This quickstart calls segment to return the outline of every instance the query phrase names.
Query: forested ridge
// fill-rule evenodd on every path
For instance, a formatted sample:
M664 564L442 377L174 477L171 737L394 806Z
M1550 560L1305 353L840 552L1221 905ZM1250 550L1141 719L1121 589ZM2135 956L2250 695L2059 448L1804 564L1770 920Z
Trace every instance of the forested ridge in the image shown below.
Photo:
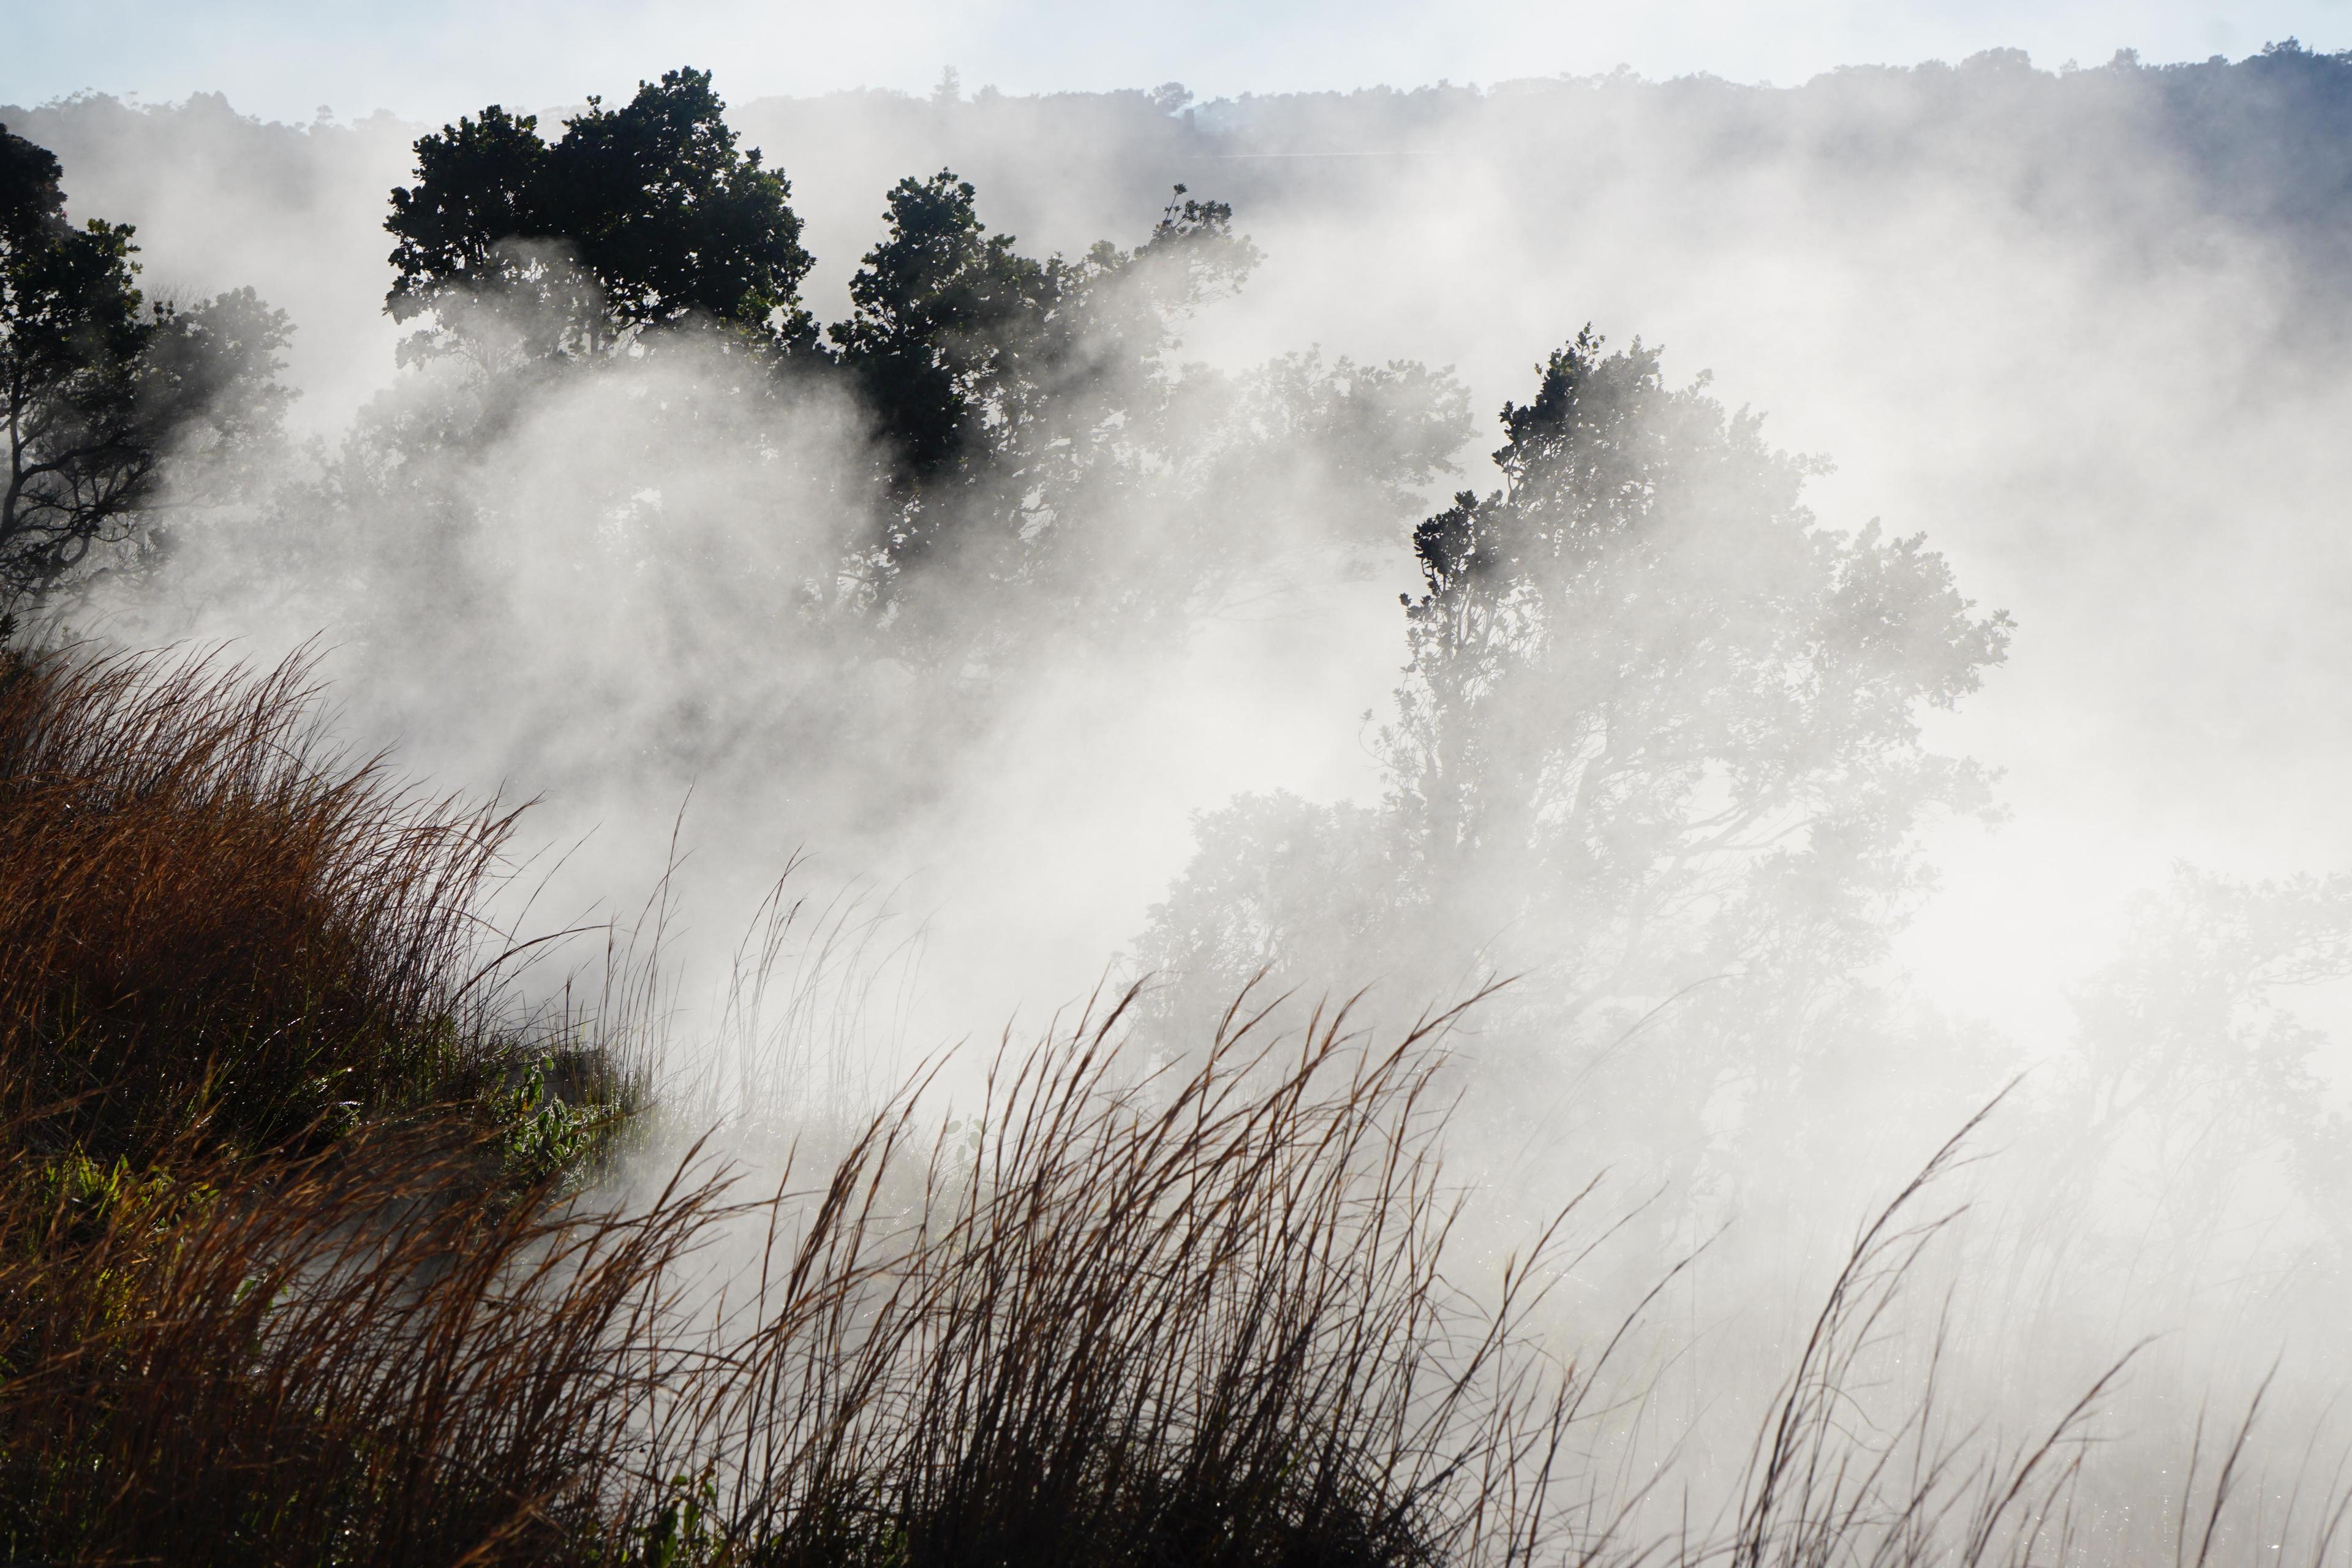
M873 188L955 147L971 176L1012 203L1032 200L1005 173L1076 190L1072 206L1097 215L1128 209L1137 192L1201 174L1202 159L1229 159L1218 192L1246 207L1277 195L1347 203L1392 172L1392 162L1441 154L1544 172L1570 186L1631 161L1715 179L1796 154L1827 184L1909 175L1990 183L2050 217L2107 222L2150 194L2150 179L2187 180L2197 209L2231 221L2293 228L2331 256L2352 176L2352 55L2309 51L2290 38L2241 60L2155 64L2123 50L2114 60L2054 69L2015 50L1993 50L1954 64L1846 67L1796 86L1753 86L1702 77L1656 82L1631 75L1197 100L1178 83L1148 91L1004 96L987 87L920 98L881 90L739 101L730 118L750 144L795 149L794 168L814 162L850 163ZM177 148L202 156L210 142L174 132L180 125L227 135L260 198L298 205L316 194L324 168L360 153L395 164L421 127L388 111L305 125L251 121L218 94L145 107L86 93L46 104L0 107L13 126L110 183L159 177ZM90 154L122 134L145 141L145 157L102 163ZM1016 232L1031 226L1017 205L1002 216Z

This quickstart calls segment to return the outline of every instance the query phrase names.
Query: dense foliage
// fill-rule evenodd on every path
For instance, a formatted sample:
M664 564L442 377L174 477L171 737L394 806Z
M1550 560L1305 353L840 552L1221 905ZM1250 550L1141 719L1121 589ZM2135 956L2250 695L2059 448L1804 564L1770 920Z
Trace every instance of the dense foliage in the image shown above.
M400 242L390 258L396 276L388 306L398 320L435 311L444 327L411 342L411 353L454 347L466 304L497 298L501 325L520 329L520 350L534 357L594 356L642 342L646 328L699 319L728 327L772 350L804 342L810 330L797 291L810 266L782 175L763 168L759 152L740 152L707 72L670 71L616 110L593 99L552 144L540 137L536 118L491 107L416 143L416 184L394 191L387 228Z
M1417 366L1364 367L1298 356L1238 383L1176 358L1186 318L1243 285L1257 258L1226 205L1177 191L1142 243L1130 251L1103 240L1077 258L1028 256L981 219L976 188L950 171L901 180L887 195L883 234L850 279L850 314L817 332L795 292L809 266L783 179L736 147L706 74L684 70L644 85L627 108L574 118L553 143L497 105L416 142L417 182L393 194L395 281L386 306L398 320L431 319L406 353L467 348L474 368L425 404L387 413L352 457L378 475L364 489L406 489L504 434L554 366L618 353L705 353L749 342L763 351L758 368L706 369L653 399L680 420L647 433L630 488L671 468L723 421L727 463L790 447L773 422L805 417L812 398L854 399L873 448L866 473L810 477L839 522L799 553L779 596L823 626L827 639L938 668L998 669L1045 626L1135 629L1180 616L1263 564L1264 538L1232 513L1302 464L1337 482L1340 504L1398 508L1447 462L1460 435L1459 390ZM461 530L486 510L481 485L467 485L427 502ZM788 458L772 489L781 509L795 480ZM370 497L345 491L341 509L369 510Z
M0 607L50 592L91 560L93 550L131 542L163 499L166 460L194 450L216 458L263 440L274 431L288 395L274 381L290 325L246 289L183 309L145 301L137 287L131 227L92 219L78 228L67 221L60 167L54 155L0 127L0 400L4 400L9 461L0 501Z

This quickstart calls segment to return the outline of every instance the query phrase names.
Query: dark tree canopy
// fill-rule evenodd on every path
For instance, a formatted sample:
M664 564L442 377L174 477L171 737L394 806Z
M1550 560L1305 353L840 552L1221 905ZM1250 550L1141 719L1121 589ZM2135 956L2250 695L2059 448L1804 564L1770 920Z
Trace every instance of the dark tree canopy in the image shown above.
M462 323L468 309L491 304L537 356L597 354L637 340L645 329L703 319L773 346L807 345L814 334L797 296L810 264L784 176L763 167L759 151L740 151L708 72L682 69L641 85L628 105L609 110L595 98L551 145L540 137L535 116L511 114L496 105L417 142L415 184L394 191L387 229L400 241L390 258L397 274L386 308L403 321L433 311L446 334Z
M783 179L738 150L707 73L682 69L645 86L624 110L593 107L551 145L531 119L492 107L416 142L417 180L393 194L393 315L435 319L403 349L409 359L459 349L493 376L652 345L648 331L698 319L734 329L700 341L726 345L750 334L776 374L706 376L666 395L723 423L829 384L852 395L871 435L870 482L836 509L853 525L837 555L809 571L796 596L806 614L859 616L919 663L986 668L1029 626L1083 618L1129 627L1150 625L1258 564L1265 520L1234 500L1251 492L1261 507L1392 519L1460 444L1460 390L1446 374L1294 355L1241 378L1176 362L1180 329L1192 310L1241 286L1258 256L1224 205L1176 192L1134 249L1101 240L1076 257L1029 255L982 221L974 187L950 171L900 180L887 195L883 233L850 280L850 313L820 332L797 300L809 265ZM515 403L483 384L445 413L414 409L381 434L420 449L489 440Z
M893 447L903 477L918 482L1033 435L1048 401L1139 361L1152 360L1166 344L1169 321L1213 295L1238 287L1256 260L1255 248L1232 233L1230 206L1187 198L1181 185L1144 245L1130 254L1103 240L1075 263L1056 255L1040 262L1017 253L1013 235L990 235L977 215L974 186L945 169L925 180L903 179L888 195L886 237L866 256L850 287L853 314L827 330L842 363L852 371Z
M190 447L223 457L273 432L289 395L273 380L289 329L284 317L244 289L184 310L142 300L131 226L92 220L78 228L66 219L61 166L51 153L0 128L0 393L5 393L9 465L0 505L0 604L45 594L82 566L96 548L128 542L156 506L164 460Z
M1017 254L1013 235L989 235L976 213L974 187L945 169L926 180L904 179L888 194L885 238L867 253L851 284L852 315L827 330L842 362L855 376L892 448L898 479L921 484L977 457L984 416L1034 381L1068 342L1052 330L1076 281L1076 270L1057 258L1043 263Z
M10 465L5 499L0 499L0 576L9 597L37 590L79 563L93 545L137 507L147 488L154 457L140 418L136 369L150 333L134 279L131 228L96 222L77 229L66 220L60 166L51 154L0 128L0 372L5 372Z
M1077 259L1022 256L1012 235L990 234L977 214L975 187L945 169L925 180L905 178L889 193L884 239L866 254L851 283L852 315L827 329L836 357L871 413L884 450L890 519L870 566L883 579L895 579L959 533L958 546L1060 548L1075 509L1113 510L1113 493L1142 466L1170 469L1163 426L1173 386L1175 328L1198 304L1240 286L1257 258L1254 246L1232 232L1230 206L1188 198L1181 185L1145 242L1131 252L1102 240ZM1034 577L1037 562L994 562L1000 571Z
M516 282L520 258L504 247L512 240L542 237L548 146L537 134L535 116L513 116L492 104L477 119L467 118L415 142L416 184L393 190L387 228L400 242L390 258L398 277L386 302L394 317L404 320L457 296Z
M901 180L887 192L880 233L851 279L846 315L820 332L796 302L809 264L782 179L737 150L706 73L681 70L614 111L595 105L551 144L531 120L494 107L416 142L416 180L392 196L393 315L425 325L402 349L419 374L378 401L323 483L315 510L373 517L383 534L415 541L396 570L421 586L448 581L463 540L520 515L503 488L499 444L541 396L611 398L591 472L597 479L564 510L601 529L581 550L629 547L644 561L680 561L681 541L704 528L773 590L778 639L808 638L846 667L866 658L973 687L1003 680L1026 655L1064 636L1180 636L1194 614L1292 549L1391 544L1467 434L1466 404L1450 373L1297 354L1238 374L1179 361L1190 313L1241 286L1257 259L1227 205L1176 190L1129 249L1104 239L1074 255L1033 254L984 223L976 189L950 171ZM713 508L709 474L756 476L738 500ZM693 320L727 330L680 332Z

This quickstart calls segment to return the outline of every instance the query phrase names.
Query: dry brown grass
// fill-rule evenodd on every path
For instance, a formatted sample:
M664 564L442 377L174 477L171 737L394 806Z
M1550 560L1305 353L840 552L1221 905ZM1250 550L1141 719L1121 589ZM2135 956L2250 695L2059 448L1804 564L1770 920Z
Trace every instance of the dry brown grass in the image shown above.
M43 1147L143 1165L167 1147L302 1152L363 1121L486 1100L544 1049L500 1017L496 938L477 913L516 817L507 807L426 797L391 776L380 757L352 758L329 740L303 658L257 678L216 658L68 650L0 656L0 1074L9 1126Z
M1113 1066L1121 1008L998 1062L983 1107L935 1137L919 1085L893 1100L808 1187L743 1204L695 1157L647 1203L563 1189L583 1125L542 1096L549 1024L517 1016L499 981L508 942L479 916L513 814L423 795L330 743L301 660L257 678L213 659L66 650L0 664L0 1552L11 1561L102 1563L1417 1563L1523 1560L1543 1534L1542 1495L1576 1385L1512 1337L1531 1275L1511 1272L1483 1310L1441 1271L1451 1215L1434 1165L1425 1036L1368 1054L1334 1021L1279 1050L1240 1021L1189 1077L1139 1085Z
M1941 1218L1918 1213L1964 1146L1956 1139L1861 1234L1715 1528L1637 1538L1639 1496L1604 1508L1565 1467L1592 1380L1534 1349L1526 1327L1559 1268L1548 1233L1487 1279L1458 1277L1458 1201L1440 1178L1432 1088L1444 1018L1376 1049L1330 1016L1286 1043L1232 1013L1203 1056L1139 1082L1118 1059L1124 998L1026 1051L1000 1051L978 1108L944 1123L932 1082L910 1085L828 1157L756 1201L696 1151L642 1202L565 1182L630 1080L566 1021L518 1018L498 979L508 946L478 913L512 815L419 795L325 742L300 662L256 679L216 663L62 652L0 667L0 1561L50 1563L576 1564L717 1568L1389 1568L1544 1562L1878 1568L2097 1561L2071 1508L2103 1382L2021 1447L1942 1419L1935 1363L1889 1423L1861 1418L1904 1346L1895 1303ZM2235 1541L2252 1411L2221 1460L2180 1489L2178 1559L2207 1568ZM2326 1561L2352 1509L2334 1481L2252 1528ZM555 1042L579 1054L556 1065L583 1108L551 1101L533 1068Z
M216 1182L187 1166L97 1198L16 1183L0 1222L0 1545L11 1560L89 1563L305 1562L365 1563L577 1561L575 1518L596 1516L602 1481L636 1452L627 1422L654 1370L636 1361L650 1284L702 1212L708 1193L684 1194L641 1221L594 1220L527 1205L451 1204L448 1157L377 1149L368 1158L217 1167Z
M1108 1076L1116 1016L1003 1062L973 1123L915 1145L919 1094L892 1105L814 1189L730 1205L719 1181L679 1181L641 1209L453 1204L430 1160L387 1145L338 1157L79 1195L18 1182L0 1220L0 1465L7 1546L19 1558L82 1562L570 1563L1407 1564L1525 1561L1546 1538L1545 1481L1571 1414L1574 1382L1513 1339L1531 1275L1510 1271L1495 1310L1453 1291L1441 1269L1448 1211L1431 1156L1425 1040L1368 1056L1329 1023L1299 1051L1226 1045L1183 1082L1118 1089ZM696 1258L731 1243L748 1249L734 1305Z

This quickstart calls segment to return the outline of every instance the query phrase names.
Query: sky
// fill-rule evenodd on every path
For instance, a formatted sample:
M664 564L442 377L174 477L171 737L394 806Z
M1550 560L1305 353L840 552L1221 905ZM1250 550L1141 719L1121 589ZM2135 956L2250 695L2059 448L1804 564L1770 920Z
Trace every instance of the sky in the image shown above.
M1628 68L1653 79L1703 71L1736 80L1791 85L1840 64L1957 60L1987 47L2022 47L2042 67L2101 64L2126 47L2153 62L2243 55L2291 35L2315 50L2352 47L2352 0L1783 0L1769 5L1727 0L1494 0L1475 5L1411 0L1190 0L1190 4L1121 5L1095 0L869 0L855 5L785 0L537 0L530 4L424 0L400 5L259 0L0 0L0 101L32 104L84 89L161 100L219 90L240 110L282 120L360 117L382 108L413 119L448 117L495 99L526 108L574 103L589 93L625 94L638 79L679 63L715 68L730 98L810 94L862 87L926 91L952 66L969 90L992 84L1009 93L1141 88L1178 80L1204 99L1247 92L1475 82Z

